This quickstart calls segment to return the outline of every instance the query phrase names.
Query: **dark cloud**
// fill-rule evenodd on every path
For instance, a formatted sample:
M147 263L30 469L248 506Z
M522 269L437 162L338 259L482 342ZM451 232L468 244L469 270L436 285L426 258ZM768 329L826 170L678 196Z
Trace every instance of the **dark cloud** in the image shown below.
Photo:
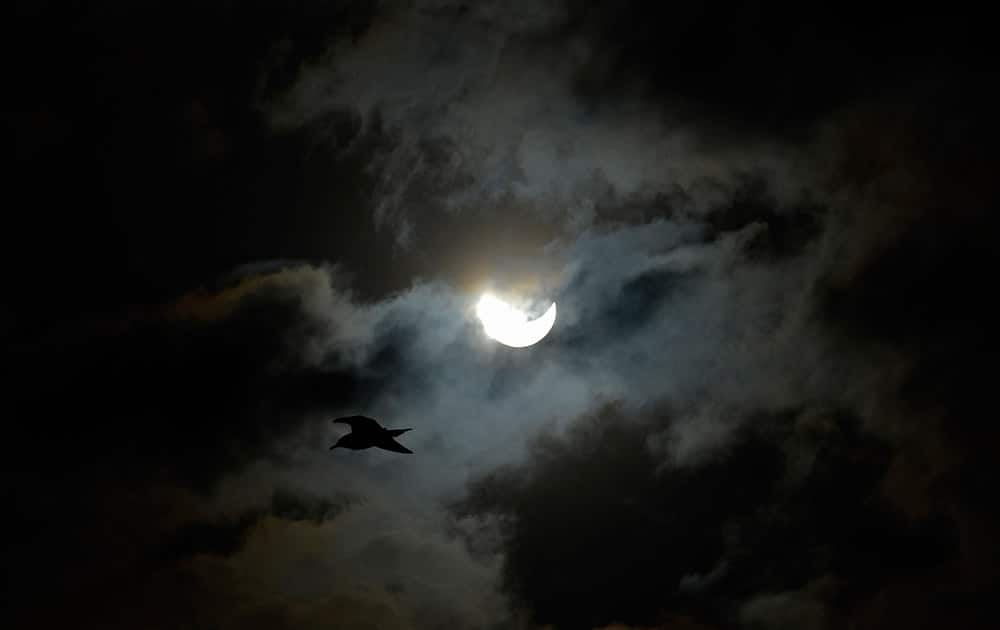
M646 446L652 426L670 424L668 413L636 422L611 406L577 422L565 438L543 437L535 444L527 464L492 473L476 482L456 509L460 515L496 520L501 533L500 547L506 555L505 585L516 602L531 610L537 622L562 627L596 627L615 622L654 626L679 613L723 627L743 619L779 618L843 614L853 605L904 576L941 570L959 555L956 524L943 517L910 522L876 492L891 455L890 446L861 434L856 418L799 410L769 418L756 417L727 450L696 468L664 470ZM808 604L817 610L798 611L781 599L821 578L835 583L837 611L828 611L833 601Z
M30 421L21 425L32 439L25 442L67 462L79 462L86 467L107 465L110 477L118 460L90 463L92 451L114 448L118 457L134 461L135 467L152 472L165 465L169 474L200 485L213 480L220 472L267 452L274 438L299 426L305 412L340 406L377 384L355 373L286 365L305 323L301 318L295 296L254 296L242 302L232 314L213 321L167 320L136 321L117 335L96 334L73 341L73 346L49 348L60 360L51 364L49 354L37 355L25 349L11 378L25 406L17 410L28 418L79 418L61 429L60 439L52 444ZM102 410L96 417L82 415L82 410Z
M742 182L735 190L732 198L709 211L707 221L712 228L723 234L751 226L761 227L745 245L748 258L752 260L773 260L800 254L823 234L824 214L829 211L827 206L800 198L791 204L784 204L768 189L769 183L764 176L742 176Z
M349 501L334 502L324 497L306 496L284 489L278 489L274 492L269 508L265 510L251 510L236 518L225 518L216 522L197 521L184 524L171 534L168 541L161 547L161 554L170 560L200 554L230 556L242 549L251 531L263 517L269 514L277 518L292 522L308 521L318 526L328 519L334 518L350 505Z
M257 514L248 514L234 521L225 521L217 523L198 522L185 525L178 530L164 547L163 554L169 558L182 557L200 554L231 555L243 546L249 529L257 523Z

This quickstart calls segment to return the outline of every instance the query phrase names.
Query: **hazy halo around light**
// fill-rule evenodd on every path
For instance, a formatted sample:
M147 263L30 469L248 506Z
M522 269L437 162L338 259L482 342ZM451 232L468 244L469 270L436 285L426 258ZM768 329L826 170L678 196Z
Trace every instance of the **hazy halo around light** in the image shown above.
M528 320L527 314L489 293L484 293L480 299L476 309L477 315L483 324L484 332L493 339L507 346L517 348L531 346L542 340L553 327L556 316L556 303L552 303L543 315L533 320Z

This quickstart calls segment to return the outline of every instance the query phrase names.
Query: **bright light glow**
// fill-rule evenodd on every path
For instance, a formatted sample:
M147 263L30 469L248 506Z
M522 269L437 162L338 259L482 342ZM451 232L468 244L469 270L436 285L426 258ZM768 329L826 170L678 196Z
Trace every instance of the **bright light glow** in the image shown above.
M498 342L511 347L524 347L533 345L543 339L553 327L556 316L556 304L552 303L542 316L529 321L526 314L487 292L482 296L477 305L477 315L482 322L486 334Z

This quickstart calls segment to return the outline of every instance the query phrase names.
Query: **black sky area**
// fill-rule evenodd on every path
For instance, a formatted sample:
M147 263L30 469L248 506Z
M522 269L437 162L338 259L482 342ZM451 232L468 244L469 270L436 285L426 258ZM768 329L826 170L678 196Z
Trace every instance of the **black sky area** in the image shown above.
M911 5L540 0L320 0L288 2L16 2L3 23L3 132L11 151L1 232L7 276L0 305L3 387L3 628L209 628L705 630L995 628L999 622L1000 513L994 495L1000 439L995 410L998 232L995 21L970 4ZM487 288L560 307L553 332L530 349L508 349L486 338L473 315L474 300ZM327 449L344 432L329 419L355 413L403 428L412 454Z

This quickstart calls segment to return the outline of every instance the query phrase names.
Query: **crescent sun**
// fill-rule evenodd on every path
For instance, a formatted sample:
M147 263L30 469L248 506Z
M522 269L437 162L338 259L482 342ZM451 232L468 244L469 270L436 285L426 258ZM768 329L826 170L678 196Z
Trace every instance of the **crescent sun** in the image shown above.
M490 337L504 345L516 348L531 346L542 340L552 330L556 317L556 305L554 301L543 314L534 320L528 320L526 314L487 292L482 296L477 305L477 315L483 324L484 332Z

